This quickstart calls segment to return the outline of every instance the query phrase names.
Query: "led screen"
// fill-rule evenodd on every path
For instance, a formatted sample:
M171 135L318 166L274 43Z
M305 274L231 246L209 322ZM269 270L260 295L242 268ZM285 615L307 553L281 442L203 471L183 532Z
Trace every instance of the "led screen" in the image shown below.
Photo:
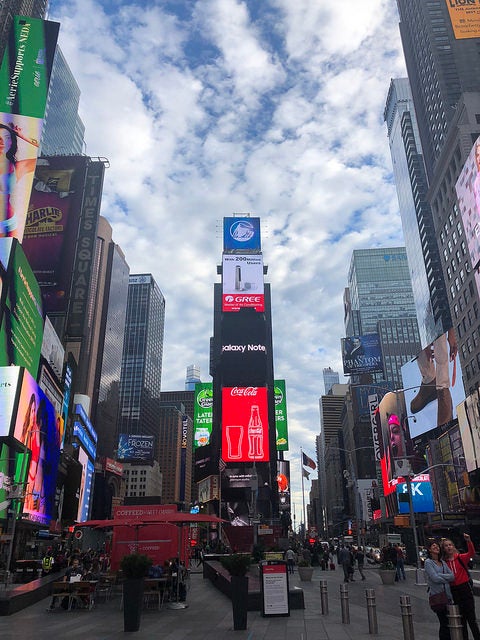
M277 460L277 482L279 498L279 508L283 511L290 510L291 504L290 475L290 461L284 460Z
M11 432L11 427L14 417L15 401L19 377L21 369L18 367L0 367L0 437L8 437Z
M194 449L206 446L210 443L210 439L212 431L213 409L213 387L212 383L196 383L194 397Z
M224 252L235 251L245 251L249 250L257 252L261 252L260 218L256 217L237 217L233 218L224 218L223 230L224 232Z
M466 469L469 473L480 468L480 399L478 391L475 391L457 406L457 413L459 422L459 426L463 448L463 453L465 460Z
M480 37L480 7L477 0L445 0L447 5L454 34L456 39L463 39L476 38Z
M276 445L277 451L288 451L288 428L287 415L286 392L285 380L276 380L274 383L275 417L276 435Z
M22 443L30 450L31 454L23 512L25 518L29 520L47 525L54 516L54 504L58 466L60 455L60 431L61 426L57 420L54 408L49 400L28 371L24 370L16 420L13 434L16 440Z
M265 387L228 387L222 389L222 457L225 462L269 462L269 453L267 391Z
M264 297L263 258L261 254L251 254L247 255L235 254L224 254L222 264L222 287L223 291L222 306L222 312L237 312L242 308L253 308L258 312L264 312Z
M383 367L380 340L378 334L368 334L361 336L353 336L342 338L342 355L344 372L346 375L373 372L383 372Z
M415 513L423 513L434 512L435 508L433 498L432 487L428 475L424 476L422 475L411 480L411 489L413 509ZM396 490L399 510L399 514L409 514L409 509L408 490L406 482L399 482L396 486Z
M450 350L448 336L453 334L453 330L447 334L442 334L433 344L422 351L416 359L409 362L402 366L401 371L408 415L413 417L409 422L411 438L414 438L448 422L456 418L456 407L465 397L458 354L454 361L449 361L449 354ZM442 390L438 389L439 385L443 385Z
M90 459L88 453L80 446L79 451L78 460L82 468L81 476L80 493L78 507L77 521L82 522L88 520L90 508L90 502L92 490L92 485L94 474L94 464Z
M3 161L7 164L4 173L9 175L0 195L0 237L15 237L22 241L27 210L41 134L53 59L60 24L23 16L14 16L0 70L0 133Z
M154 436L130 434L120 434L117 455L117 460L125 462L132 461L138 461L149 462L153 460L154 454Z
M33 376L37 376L39 362L42 343L44 322L40 289L20 244L15 239L11 247L11 253L8 270L3 283L6 289L5 304L0 314L1 321L0 328L0 366L16 365L26 367ZM0 238L0 245L11 242L9 238Z

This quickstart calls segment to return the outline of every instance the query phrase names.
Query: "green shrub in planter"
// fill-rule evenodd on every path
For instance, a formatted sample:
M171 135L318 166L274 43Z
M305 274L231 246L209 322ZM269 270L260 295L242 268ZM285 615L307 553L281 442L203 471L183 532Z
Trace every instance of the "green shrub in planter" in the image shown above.
M224 568L229 572L231 576L245 576L249 569L251 564L251 558L249 554L232 554L228 556L221 559L221 563Z
M153 564L152 559L143 554L135 553L123 556L120 563L120 567L123 573L125 579L139 579L144 577L147 575L149 567Z

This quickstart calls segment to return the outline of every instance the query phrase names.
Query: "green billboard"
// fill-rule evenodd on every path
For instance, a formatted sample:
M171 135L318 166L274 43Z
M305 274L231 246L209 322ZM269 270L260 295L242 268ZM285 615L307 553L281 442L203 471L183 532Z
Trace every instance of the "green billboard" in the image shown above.
M195 449L205 446L209 444L212 431L213 407L213 387L212 383L196 383L195 387L194 406L194 432L193 445Z
M274 380L274 387L275 411L276 441L276 445L277 451L288 451L288 434L287 413L285 380Z

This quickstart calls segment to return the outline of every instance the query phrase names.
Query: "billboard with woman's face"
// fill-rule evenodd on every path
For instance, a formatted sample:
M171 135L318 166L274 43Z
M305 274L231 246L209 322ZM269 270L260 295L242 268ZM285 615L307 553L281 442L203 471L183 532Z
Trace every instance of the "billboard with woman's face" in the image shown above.
M28 472L23 511L24 518L47 526L54 517L54 503L58 468L60 453L60 438L59 427L54 407L29 373L24 370L15 424L13 431L13 437L24 445L31 453L31 457Z

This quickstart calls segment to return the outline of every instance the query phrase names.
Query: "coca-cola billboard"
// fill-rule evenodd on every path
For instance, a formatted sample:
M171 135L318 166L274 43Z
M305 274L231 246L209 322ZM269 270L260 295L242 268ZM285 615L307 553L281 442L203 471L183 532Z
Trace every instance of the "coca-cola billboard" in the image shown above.
M222 459L226 462L269 462L269 442L268 431L269 425L267 399L267 387L250 386L248 387L223 387L222 392Z

